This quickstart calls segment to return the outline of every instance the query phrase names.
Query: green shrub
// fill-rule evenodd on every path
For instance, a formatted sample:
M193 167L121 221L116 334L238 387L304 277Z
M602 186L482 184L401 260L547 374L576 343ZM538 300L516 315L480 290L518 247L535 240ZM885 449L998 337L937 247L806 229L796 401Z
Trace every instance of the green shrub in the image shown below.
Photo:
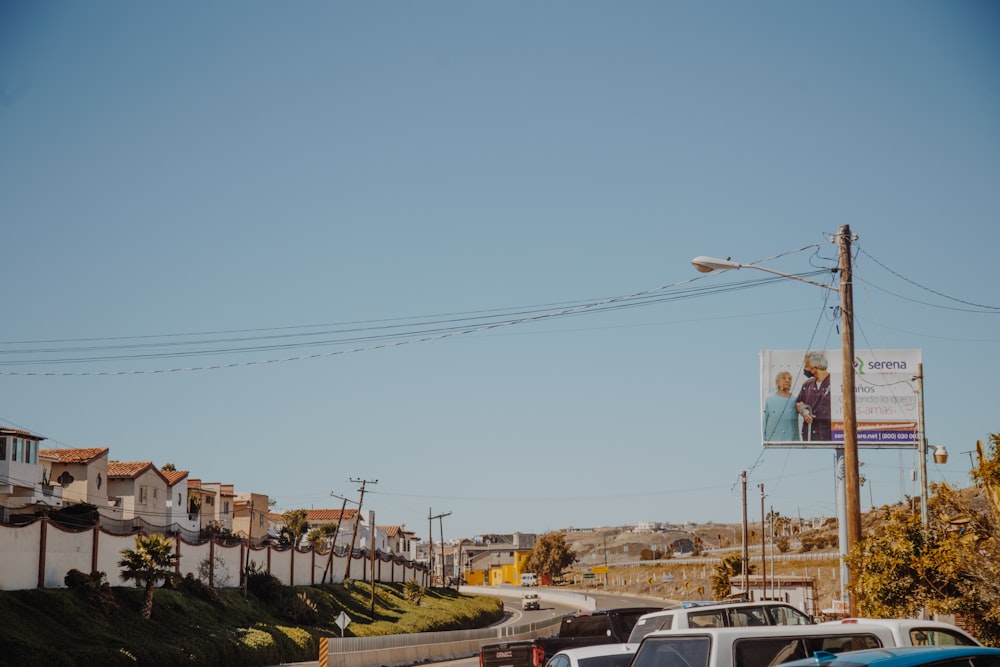
M119 606L109 583L105 580L106 576L104 572L96 571L87 574L72 568L63 579L66 587L78 593L91 604L99 608L104 616L109 616L118 610Z

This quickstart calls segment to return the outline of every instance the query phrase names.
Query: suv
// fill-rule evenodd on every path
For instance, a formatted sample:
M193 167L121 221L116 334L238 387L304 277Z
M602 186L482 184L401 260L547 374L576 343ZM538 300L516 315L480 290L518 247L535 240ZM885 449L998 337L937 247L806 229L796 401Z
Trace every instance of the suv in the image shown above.
M786 625L804 625L813 624L813 619L789 604L777 602L762 601L758 602L723 603L684 603L679 606L644 615L636 623L627 642L634 645L649 633L660 630L718 627L736 627Z
M522 597L522 610L540 610L540 598L538 593L525 593Z

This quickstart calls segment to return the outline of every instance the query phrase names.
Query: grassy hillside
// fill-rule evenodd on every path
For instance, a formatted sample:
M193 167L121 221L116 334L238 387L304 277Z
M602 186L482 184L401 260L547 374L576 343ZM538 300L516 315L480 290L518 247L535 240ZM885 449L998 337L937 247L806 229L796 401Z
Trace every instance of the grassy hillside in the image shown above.
M502 618L502 602L497 598L463 596L450 589L425 589L419 605L405 600L403 584L377 584L374 614L370 614L371 588L365 582L348 582L348 586L331 585L270 589L246 596L239 590L213 591L195 586L185 591L157 588L151 620L140 618L141 590L129 588L0 591L0 666L44 665L52 667L139 665L151 667L186 665L250 667L317 659L319 636L340 637L341 629L333 622L342 610L353 620L345 634L351 636L478 628Z

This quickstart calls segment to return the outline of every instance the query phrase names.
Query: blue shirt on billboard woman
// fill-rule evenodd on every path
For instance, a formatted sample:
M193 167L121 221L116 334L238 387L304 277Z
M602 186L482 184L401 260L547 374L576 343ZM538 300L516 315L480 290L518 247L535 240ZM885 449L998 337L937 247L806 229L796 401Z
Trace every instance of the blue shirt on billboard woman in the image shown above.
M780 371L775 378L776 391L765 399L763 432L764 442L799 441L798 413L796 407L796 402L791 393L792 375L787 371Z
M804 358L803 373L809 378L803 385L796 400L796 409L803 419L802 428L802 439L809 441L832 441L831 417L830 373L824 352L808 352Z

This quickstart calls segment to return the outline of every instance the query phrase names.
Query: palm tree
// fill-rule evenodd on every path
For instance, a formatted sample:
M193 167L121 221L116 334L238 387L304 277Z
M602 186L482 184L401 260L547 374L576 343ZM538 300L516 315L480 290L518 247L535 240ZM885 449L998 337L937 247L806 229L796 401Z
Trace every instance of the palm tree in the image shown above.
M172 540L159 533L146 536L140 535L135 537L135 548L122 550L123 558L117 563L122 569L121 576L125 581L134 580L137 586L141 585L145 587L141 616L145 619L151 618L155 583L173 575L178 557Z
M711 578L712 588L715 599L721 600L730 594L732 580L743 575L743 564L741 556L737 555L724 556L716 566ZM748 564L747 574L752 573L755 568L753 564Z
M306 520L307 512L303 509L286 511L282 515L285 525L292 538L292 544L298 547L299 539L310 531L310 523Z

